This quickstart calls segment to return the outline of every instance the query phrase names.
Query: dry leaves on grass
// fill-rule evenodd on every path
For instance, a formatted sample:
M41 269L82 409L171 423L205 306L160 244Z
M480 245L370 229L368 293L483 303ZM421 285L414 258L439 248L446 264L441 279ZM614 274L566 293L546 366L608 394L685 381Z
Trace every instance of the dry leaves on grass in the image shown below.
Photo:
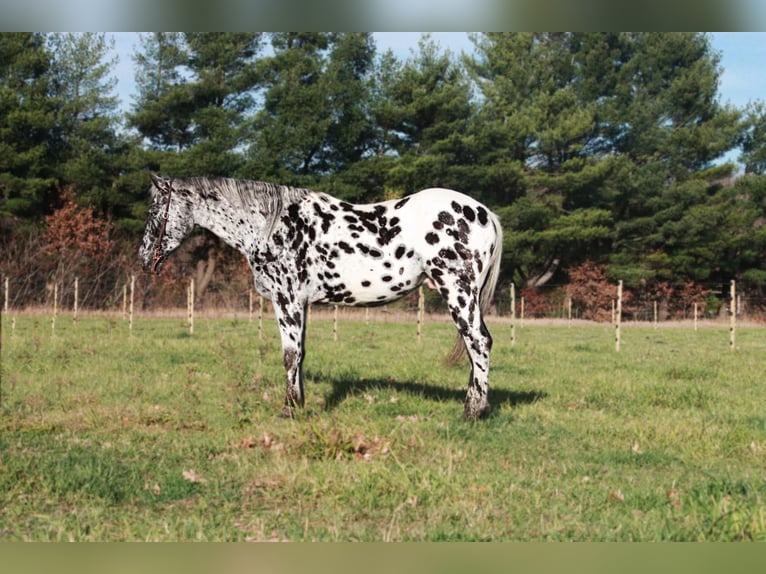
M614 490L610 491L608 498L608 502L624 502L625 497L623 493L619 488Z
M398 415L396 418L397 421L402 422L411 422L415 423L419 422L423 419L417 415L412 415L406 416L402 415Z
M267 538L255 537L246 537L244 542L254 542L258 543L267 542L289 542L289 539L283 536L279 536L278 531L272 531L271 537Z
M192 469L188 470L183 470L182 477L189 482L195 483L204 484L208 482L208 480L198 473Z
M681 501L681 492L675 488L671 488L666 492L670 505L674 508L680 508L682 504Z
M353 449L354 457L358 459L362 459L366 461L372 460L375 455L382 454L388 454L390 451L390 446L387 441L376 436L376 437L371 440L367 440L360 432L353 443Z
M296 452L304 454L312 458L317 458L341 460L350 456L355 459L368 461L379 455L385 455L391 452L389 440L376 436L370 440L361 431L355 434L348 433L337 427L328 429L313 426L307 434L305 440L296 446Z
M280 442L275 441L273 433L264 432L261 437L257 439L251 435L243 438L242 440L233 444L234 448L251 449L260 446L263 450L271 452L284 452L284 444Z

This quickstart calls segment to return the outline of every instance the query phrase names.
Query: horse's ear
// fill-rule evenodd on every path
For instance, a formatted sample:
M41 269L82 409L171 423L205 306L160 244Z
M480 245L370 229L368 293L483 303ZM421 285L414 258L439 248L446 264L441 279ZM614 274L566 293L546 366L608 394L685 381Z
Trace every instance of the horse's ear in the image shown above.
M161 190L162 178L153 173L150 173L150 177L154 186L159 190Z

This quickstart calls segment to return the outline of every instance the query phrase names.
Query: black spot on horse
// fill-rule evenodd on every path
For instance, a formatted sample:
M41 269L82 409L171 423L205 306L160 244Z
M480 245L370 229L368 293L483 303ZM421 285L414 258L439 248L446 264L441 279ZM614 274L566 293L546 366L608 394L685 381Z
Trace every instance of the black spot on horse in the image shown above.
M457 258L457 254L452 249L446 248L444 248L439 251L439 255L445 259L454 260L458 259Z
M459 214L462 213L462 208L460 204L455 201L452 201L451 204L452 209L457 213Z
M371 284L371 282L367 280L364 280L360 282L363 287L369 287Z
M441 211L438 215L438 220L442 222L445 225L452 225L455 223L455 219L452 215L445 211Z
M355 251L353 247L352 247L347 243L343 241L338 242L338 247L348 254L352 254L356 252Z
M388 275L385 275L380 279L384 282L389 282L393 279L392 276Z
M379 245L383 246L388 244L395 237L401 232L401 227L396 226L389 229L382 227L380 229L379 236L377 241Z
M403 245L401 245L397 247L395 251L395 255L396 259L401 259L401 258L404 254L407 248Z
M471 207L469 206L464 206L463 209L463 214L464 216L469 222L473 222L475 219L475 213Z
M410 199L410 197L406 197L394 203L394 209L399 209L405 205Z
M430 232L426 234L425 239L429 244L433 245L439 242L439 237L436 233Z
M472 252L465 247L462 243L455 243L455 250L458 254L463 260L469 260L473 258Z
M482 207L478 207L477 210L477 215L479 223L483 226L487 224L488 220L488 215L486 210Z

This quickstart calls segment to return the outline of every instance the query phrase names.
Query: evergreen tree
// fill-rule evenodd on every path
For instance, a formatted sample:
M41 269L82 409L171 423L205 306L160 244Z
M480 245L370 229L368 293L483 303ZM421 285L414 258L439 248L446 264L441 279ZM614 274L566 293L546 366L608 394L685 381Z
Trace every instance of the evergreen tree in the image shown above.
M485 100L471 128L479 171L483 172L481 198L497 207L506 227L506 268L518 281L537 286L551 279L559 269L581 262L587 252L592 257L606 251L611 239L610 193L606 184L615 162L602 148L598 117L601 92L583 79L583 70L603 68L603 62L597 62L586 37L574 34L489 33L474 38L478 56L466 59L466 66ZM600 52L604 58L611 57L611 51L602 46Z
M55 173L51 166L50 147L53 128L55 124L50 82L50 54L46 47L44 35L35 33L2 33L0 40L0 215L38 219L46 212L50 201L50 194L55 182Z
M320 187L343 197L362 198L366 184L347 172L353 168L358 173L365 171L365 162L372 153L374 133L369 110L369 85L374 56L374 46L369 33L275 33L270 36L275 55L264 60L263 67L266 81L263 106L255 118L255 138L250 150L250 160L246 170L247 176L293 184Z
M749 102L745 110L740 141L742 152L740 160L744 165L746 174L766 175L766 104L762 101Z
M133 55L136 68L136 84L138 92L127 119L128 125L136 129L147 141L151 149L180 152L187 148L193 140L191 115L193 110L192 95L186 85L187 81L184 71L188 56L182 35L178 33L155 32L140 35L141 49Z
M155 33L142 38L142 48L135 56L139 94L127 121L150 143L152 168L174 175L235 175L241 164L241 149L248 138L248 116L253 110L258 83L257 58L261 48L259 33Z
M185 172L196 175L211 175L234 176L243 164L242 149L249 139L247 116L252 111L255 104L255 91L259 84L259 76L256 64L261 47L261 35L257 33L186 33L185 38L189 51L188 66L194 80L189 85L193 110L191 115L193 140L186 158Z
M462 166L470 165L471 158L464 156L466 131L472 112L470 84L464 72L454 61L449 52L443 52L427 35L420 39L418 51L393 74L388 73L383 77L388 83L382 94L385 100L377 105L378 116L385 129L387 144L399 158L387 179L387 185L401 194L411 193L427 187L442 186L471 191L470 177L466 177Z
M51 34L48 40L54 59L52 69L52 97L55 104L55 136L49 146L54 147L60 186L74 184L75 193L81 201L96 206L103 212L111 212L121 200L111 194L112 183L122 170L125 144L117 135L119 117L117 113L118 98L114 94L116 79L109 75L117 60L109 55L113 45L103 33Z

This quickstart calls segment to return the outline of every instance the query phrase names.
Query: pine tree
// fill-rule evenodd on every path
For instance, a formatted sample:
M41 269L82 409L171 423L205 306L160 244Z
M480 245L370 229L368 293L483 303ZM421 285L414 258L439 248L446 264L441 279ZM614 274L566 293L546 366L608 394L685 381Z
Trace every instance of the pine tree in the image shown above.
M470 157L464 156L466 131L472 112L470 84L462 69L455 63L450 52L444 51L426 34L420 41L418 51L394 73L383 76L389 84L383 91L384 100L378 104L378 116L386 129L388 144L398 157L396 164L387 178L387 185L402 194L411 193L427 187L440 186L472 191L472 187L460 166L470 165Z
M118 99L114 92L117 80L110 75L116 60L110 55L113 45L103 33L50 34L48 43L54 56L52 71L52 100L55 106L56 135L48 145L55 148L56 170L61 188L74 183L75 193L80 201L96 206L103 212L110 212L120 203L120 199L112 194L112 184L124 167L125 142L118 137L119 119L117 111Z
M50 54L46 47L44 35L35 33L2 33L0 37L0 216L41 218L48 206L56 175L51 167L50 144L55 123L53 103L50 98Z
M180 33L156 32L140 36L141 49L133 55L136 68L136 84L138 92L127 119L128 125L136 129L154 150L169 150L180 152L187 148L193 141L191 114L193 110L192 96L186 85L188 80L183 72L188 58L187 50Z

